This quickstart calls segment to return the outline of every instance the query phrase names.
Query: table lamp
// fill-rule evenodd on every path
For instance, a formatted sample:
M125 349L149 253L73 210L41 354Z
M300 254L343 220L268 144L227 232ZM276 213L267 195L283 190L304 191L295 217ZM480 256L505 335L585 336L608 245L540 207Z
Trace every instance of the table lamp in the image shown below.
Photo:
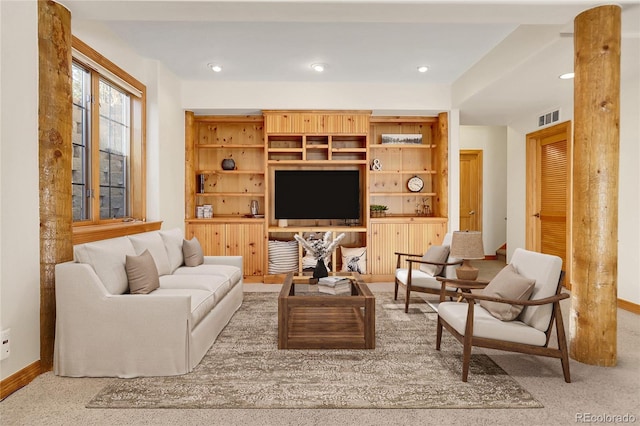
M478 275L478 268L473 267L470 263L469 259L484 259L484 251L481 231L455 231L453 233L450 252L450 256L456 258L463 259L463 264L456 269L457 278L465 280L476 280Z

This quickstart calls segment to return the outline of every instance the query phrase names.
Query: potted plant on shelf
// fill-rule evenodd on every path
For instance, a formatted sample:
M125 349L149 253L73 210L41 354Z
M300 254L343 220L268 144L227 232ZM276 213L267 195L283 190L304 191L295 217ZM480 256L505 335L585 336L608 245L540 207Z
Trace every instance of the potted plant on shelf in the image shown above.
M381 205L374 204L370 205L370 210L371 216L372 218L377 217L382 217L386 216L386 212L389 208L385 205Z

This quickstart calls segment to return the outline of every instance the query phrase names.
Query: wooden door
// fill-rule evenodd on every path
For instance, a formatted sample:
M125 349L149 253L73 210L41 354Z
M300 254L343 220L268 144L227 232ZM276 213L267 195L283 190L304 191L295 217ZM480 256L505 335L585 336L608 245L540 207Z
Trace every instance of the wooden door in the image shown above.
M460 150L460 209L459 213L460 221L460 230L467 230L482 231L482 150Z
M568 218L570 214L571 156L571 122L567 122L527 135L527 236L526 245L527 249L559 256L563 261L563 269L568 273L565 282L569 284L570 270L570 263L567 256L570 251L570 228Z

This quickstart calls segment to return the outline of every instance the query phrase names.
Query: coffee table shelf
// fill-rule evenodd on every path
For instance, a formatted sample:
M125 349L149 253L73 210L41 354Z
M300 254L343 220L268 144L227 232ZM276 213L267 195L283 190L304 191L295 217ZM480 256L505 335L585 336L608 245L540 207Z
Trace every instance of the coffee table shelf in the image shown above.
M310 276L288 273L278 299L278 349L375 349L375 299L370 290L357 273L347 274L351 281L351 294L343 295L331 295L317 292Z

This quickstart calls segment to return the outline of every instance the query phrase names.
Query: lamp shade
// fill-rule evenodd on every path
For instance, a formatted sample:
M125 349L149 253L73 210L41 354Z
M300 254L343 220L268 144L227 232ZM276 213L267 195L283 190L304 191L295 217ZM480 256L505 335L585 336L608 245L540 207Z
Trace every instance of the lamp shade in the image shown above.
M457 231L453 233L450 251L450 256L462 259L484 259L484 252L482 234L480 231Z

